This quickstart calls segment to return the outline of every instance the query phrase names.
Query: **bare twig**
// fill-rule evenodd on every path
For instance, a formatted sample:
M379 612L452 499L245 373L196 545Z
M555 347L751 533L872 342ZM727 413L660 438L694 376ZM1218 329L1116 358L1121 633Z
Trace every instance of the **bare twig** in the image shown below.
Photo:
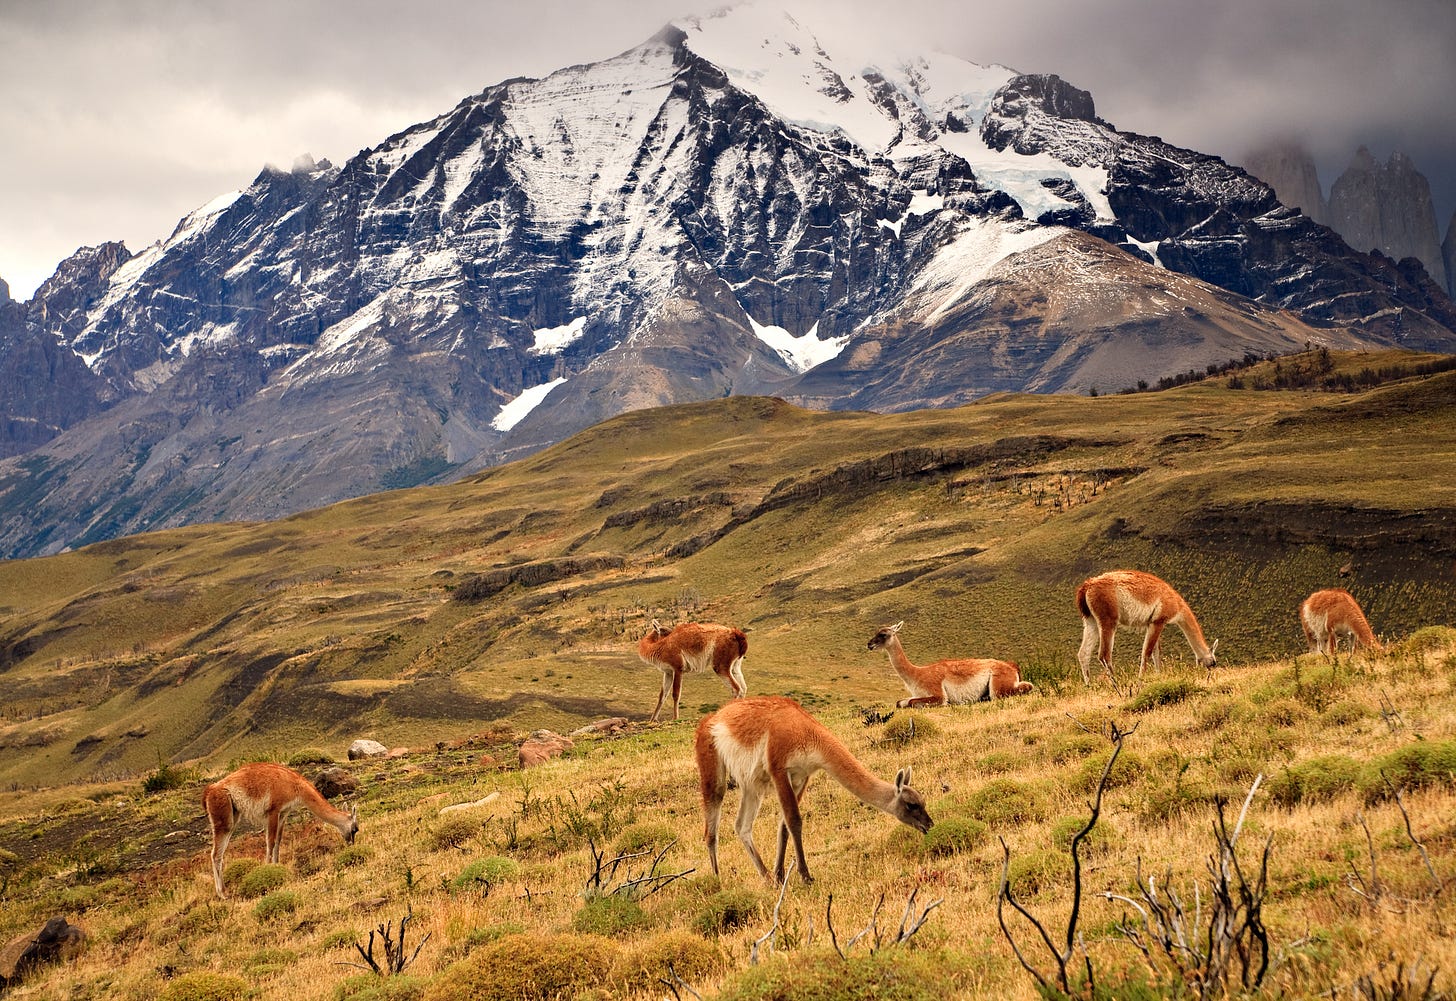
M667 986L675 998L681 1001L681 995L678 990L679 986L699 1001L703 1001L702 996L676 972L670 959L667 964L667 968L672 980L659 978L659 982Z
M1443 889L1443 883L1436 873L1430 858L1423 843L1414 836L1410 817L1403 802L1400 790L1392 784L1382 769L1380 773L1383 781L1392 794L1403 818L1407 835L1418 850L1433 884L1432 896L1439 895Z
M751 965L756 965L758 958L758 949L766 940L769 944L769 951L773 950L773 936L778 932L780 925L780 913L790 875L797 863L793 860L789 860L773 913L773 923L768 932L754 942L751 948L749 960Z
M923 907L919 915L912 920L911 915L919 887L917 886L911 893L907 901L905 911L894 944L899 944L909 940L925 923L931 911L943 903L943 898L939 898Z
M357 963L344 963L338 964L370 969L379 976L400 973L415 960L432 933L427 933L407 959L405 939L407 924L413 918L411 906L406 915L400 919L397 935L391 923L386 922L370 933L367 949L357 942L353 946L366 963L367 967ZM384 953L384 967L373 956L376 935L380 937Z
M846 945L846 948L852 948L861 939L873 930L875 947L878 946L880 938L877 927L877 918L884 901L884 896L882 892L873 910L869 924L862 930L851 938Z

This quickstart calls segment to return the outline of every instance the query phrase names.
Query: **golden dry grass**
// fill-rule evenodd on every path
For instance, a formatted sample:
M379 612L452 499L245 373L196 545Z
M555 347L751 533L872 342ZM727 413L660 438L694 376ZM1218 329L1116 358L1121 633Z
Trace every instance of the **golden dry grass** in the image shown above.
M1283 807L1268 790L1279 778L1314 758L1340 754L1363 766L1404 749L1456 742L1456 632L1433 629L1383 657L1345 657L1333 665L1317 657L1146 679L1142 712L1102 684L1085 691L1079 682L996 703L917 711L921 735L906 744L886 739L887 726L864 726L853 700L826 695L815 711L879 775L908 764L939 825L979 819L987 828L969 850L931 855L923 837L864 805L822 775L805 797L806 839L815 884L789 883L774 956L818 956L829 950L827 907L841 944L869 923L882 896L877 927L892 939L912 890L921 904L943 900L906 948L966 964L949 996L1031 998L1036 994L997 926L996 901L1005 839L1018 896L1059 935L1069 909L1067 834L1082 818L1109 746L1098 734L1110 722L1133 727L1085 862L1082 931L1100 974L1143 968L1114 926L1126 910L1097 896L1105 891L1127 894L1138 864L1192 899L1195 883L1207 888L1214 797L1229 797L1232 817L1256 773L1268 777L1251 808L1239 848L1246 867L1271 838L1270 889L1263 911L1277 959L1267 995L1316 996L1397 961L1439 968L1447 990L1456 964L1450 882L1456 875L1456 785L1449 774L1402 794L1415 834L1429 853L1442 891L1436 891L1395 803L1354 785ZM526 773L483 766L472 751L421 751L403 759L360 766L362 831L354 848L344 848L333 831L311 822L291 824L282 851L296 908L260 918L258 899L214 899L203 838L194 826L180 859L132 879L119 873L126 853L108 854L116 828L66 856L11 861L6 898L7 929L63 911L89 928L92 947L74 963L42 971L12 998L153 998L172 976L204 970L241 975L259 997L293 1000L350 997L354 943L411 912L410 946L430 936L400 985L438 986L451 966L511 929L571 936L593 866L588 837L601 849L667 848L659 872L694 871L642 901L647 924L609 939L615 958L697 930L720 890L747 891L760 908L745 924L712 937L723 959L692 984L709 995L746 969L753 943L770 929L775 894L757 878L725 819L721 881L707 877L690 744L693 719L610 738L586 738L568 756ZM136 785L75 789L71 801L39 801L30 819L40 829L69 815L122 827L128 814L187 822L202 777L186 789L143 796ZM497 855L515 861L500 882L452 885L470 863ZM760 849L770 850L777 809L769 806L757 824ZM441 806L477 800L498 789L497 799L475 810L441 816ZM260 837L235 842L229 861L260 856ZM662 997L661 984L633 991L619 982L608 996ZM1028 956L1043 956L1027 926L1011 919ZM646 856L608 880L609 887L647 870ZM1382 887L1375 901L1354 891L1362 882ZM897 692L883 676L881 710Z

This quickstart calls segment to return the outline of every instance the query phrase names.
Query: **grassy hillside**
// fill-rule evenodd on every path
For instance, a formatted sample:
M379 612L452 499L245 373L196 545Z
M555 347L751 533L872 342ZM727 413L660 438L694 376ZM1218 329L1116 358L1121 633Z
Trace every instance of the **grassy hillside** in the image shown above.
M1174 996L1194 972L1144 960L1118 927L1136 913L1104 893L1132 896L1138 872L1185 900L1194 937L1208 928L1214 816L1221 796L1231 826L1249 789L1262 774L1236 849L1251 884L1267 847L1267 884L1258 909L1271 963L1260 997L1416 997L1429 974L1448 992L1456 966L1450 881L1456 876L1456 630L1432 626L1376 658L1303 656L1216 671L1166 669L1130 701L1062 679L1002 703L896 712L886 724L866 725L853 700L831 690L808 700L819 717L879 776L910 764L936 826L925 836L860 803L824 775L811 782L803 801L812 886L791 880L781 901L756 875L730 828L739 796L730 792L720 845L721 880L708 873L691 751L693 723L635 724L624 736L584 738L563 758L523 774L508 760L510 734L497 730L352 768L360 779L361 835L347 848L331 828L296 820L286 829L281 868L261 864L261 836L238 839L229 853L227 901L214 898L199 803L201 784L223 768L172 768L138 780L0 796L4 931L9 935L60 912L89 930L90 946L76 961L39 970L9 997L166 1001L204 997L291 999L633 998L669 997L667 965L701 996L725 998L1036 998L1036 991L997 924L996 902L1004 863L1014 895L1062 941L1073 891L1069 848L1110 753L1109 725L1133 730L1110 777L1099 821L1084 844L1080 940L1107 998ZM409 964L398 976L375 976L355 949L406 917ZM1049 976L1053 963L1028 923L1008 912L1008 928L1031 963ZM760 851L771 852L777 808L767 807L756 831ZM893 944L903 921L933 907L908 942ZM1363 980L1398 987L1408 993L1356 993ZM290 752L307 772L320 754L301 747ZM499 794L472 810L440 811Z
M1400 377L1422 358L1354 355L1337 360L1344 370L1390 369L1384 383L1359 393L1231 390L1225 377L1164 392L1099 398L1005 397L954 410L889 415L807 412L770 399L744 398L627 414L533 457L451 486L383 493L273 523L200 526L121 539L52 558L0 563L0 674L7 691L0 728L0 784L26 787L136 775L165 761L216 763L365 735L391 745L425 744L484 723L570 728L605 714L644 718L654 703L658 677L635 659L634 644L651 617L724 620L751 630L746 671L751 692L813 692L871 701L888 697L884 665L863 647L878 625L902 619L911 658L990 654L1020 661L1033 678L1066 673L1081 635L1071 593L1085 575L1123 565L1153 570L1182 590L1230 667L1303 649L1294 607L1312 589L1339 584L1358 595L1378 633L1399 636L1423 624L1456 622L1456 434L1456 373ZM716 678L691 677L685 691L688 710L716 705L727 688ZM1245 385L1269 380L1257 369L1239 374ZM1188 655L1176 634L1166 644L1170 656Z
M803 998L876 996L935 997L1036 996L995 918L1005 838L1014 893L1061 938L1071 900L1070 842L1109 754L1108 727L1133 728L1084 857L1081 939L1110 997L1171 993L1180 976L1165 960L1148 965L1116 927L1138 871L1206 903L1216 802L1238 805L1261 773L1238 853L1251 875L1268 843L1269 996L1404 996L1417 957L1450 990L1456 748L1456 373L1417 374L1423 358L1337 355L1331 373L1359 391L1231 388L1288 384L1291 358L1163 392L1096 398L1001 397L956 410L891 415L806 412L772 400L745 398L625 415L531 458L452 486L379 494L271 524L201 526L113 541L56 557L0 565L0 934L13 935L61 912L91 932L88 951L10 991L15 998L432 999L550 996L501 977L560 974L569 997L667 997L666 962L702 995ZM728 694L717 677L686 678L681 723L647 724L659 679L635 659L635 641L651 618L729 621L749 629L749 692L797 696L881 777L909 763L938 827L922 838L820 776L805 797L812 888L791 883L770 938L776 898L756 877L724 820L721 882L707 875L691 750L692 725ZM399 758L355 765L363 832L351 848L315 822L290 824L280 872L260 867L261 837L234 843L228 902L213 896L200 787L243 760L280 759L311 773L362 735L411 750ZM1147 568L1176 584L1221 646L1215 672L1193 668L1181 636L1166 634L1164 671L1129 696L1080 680L1073 589L1088 574L1122 565ZM1037 691L1009 702L895 714L888 724L865 725L862 711L889 712L903 691L869 636L899 619L912 660L987 654L1018 659ZM1314 588L1354 591L1390 651L1328 663L1303 651L1294 608ZM634 720L624 736L583 738L565 758L528 773L515 768L515 742L539 725L564 731L609 714ZM391 979L350 968L371 933L408 915L413 965ZM909 943L891 945L913 890L919 907L941 900ZM1041 971L1051 959L1024 921L1010 916L1014 936ZM625 884L650 870L683 875L639 901ZM592 882L596 852L641 854ZM821 986L820 994L775 983L793 974ZM1123 633L1117 664L1130 665L1137 638ZM772 818L759 821L759 850L772 850ZM487 805L447 815L439 812L499 792Z

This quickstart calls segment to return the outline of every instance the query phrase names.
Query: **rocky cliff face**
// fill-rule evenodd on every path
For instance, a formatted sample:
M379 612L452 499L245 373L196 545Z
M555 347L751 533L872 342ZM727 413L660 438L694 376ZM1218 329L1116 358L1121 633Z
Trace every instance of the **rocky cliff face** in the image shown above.
M1327 205L1313 156L1305 149L1293 144L1274 144L1251 152L1243 159L1248 171L1271 186L1284 205L1298 209L1315 222L1328 224Z
M1413 256L1420 261L1441 289L1448 289L1447 269L1443 259L1428 182L1406 155L1395 153L1383 164L1377 161L1367 148L1361 147L1343 174L1331 186L1329 201L1330 225L1358 250L1377 250L1395 260Z
M526 453L627 409L740 393L772 393L831 407L935 407L992 390L1109 390L1197 365L1309 341L1456 348L1456 311L1428 279L1383 257L1355 253L1328 230L1280 204L1269 186L1219 159L1119 131L1097 117L1091 96L1061 80L935 56L857 73L837 64L805 28L777 14L742 5L708 19L687 19L615 59L495 86L339 165L302 161L291 171L269 170L183 219L168 239L132 257L117 244L78 253L5 328L0 371L8 389L48 365L55 384L11 405L11 419L33 421L28 454L0 462L0 556L46 552L124 533L206 519L268 518L375 490L451 478ZM1076 305L1047 282L1073 262L1080 294L1120 305L1104 312ZM85 411L41 417L74 398Z
M1456 300L1456 212L1453 212L1452 218L1448 224L1445 237L1442 244L1442 257L1447 276L1449 294Z

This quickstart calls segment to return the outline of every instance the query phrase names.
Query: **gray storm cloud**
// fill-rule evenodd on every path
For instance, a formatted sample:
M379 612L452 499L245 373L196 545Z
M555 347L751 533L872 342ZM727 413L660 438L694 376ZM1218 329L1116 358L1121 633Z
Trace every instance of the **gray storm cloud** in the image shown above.
M0 6L0 34L8 43L0 68L0 131L12 155L0 159L0 273L22 299L78 246L123 238L134 251L165 235L183 214L221 193L247 184L265 163L289 164L304 151L341 161L403 128L441 113L469 94L514 75L538 76L565 65L605 58L641 42L674 17L713 10L718 0L695 7L687 0L480 2L426 0L416 5L270 0L226 7L171 0L73 5L21 0ZM884 0L786 0L832 54L857 58L935 48L975 61L1058 75L1092 92L1100 114L1114 125L1234 160L1273 137L1302 140L1317 157L1326 188L1362 143L1382 157L1399 148L1431 179L1442 228L1456 204L1456 4L1448 0L1103 0L1024 0L1015 4Z

